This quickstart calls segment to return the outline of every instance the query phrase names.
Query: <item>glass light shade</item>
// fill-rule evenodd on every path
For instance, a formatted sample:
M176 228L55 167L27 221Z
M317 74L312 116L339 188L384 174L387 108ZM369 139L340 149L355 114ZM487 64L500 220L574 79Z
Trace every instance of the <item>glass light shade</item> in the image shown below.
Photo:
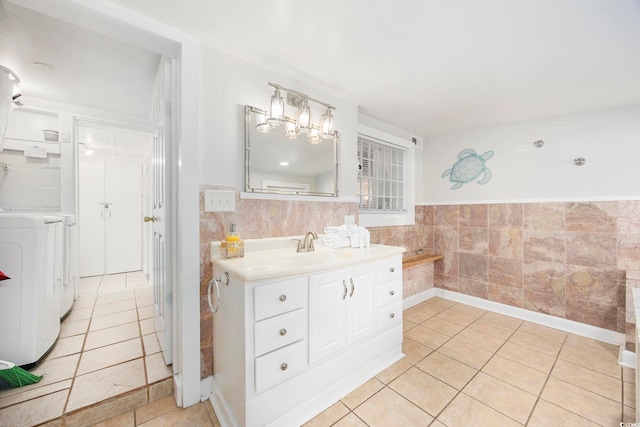
M309 133L311 129L311 124L310 109L307 101L305 98L300 106L297 117L297 128L300 133Z
M284 124L284 102L280 94L280 90L276 89L274 94L271 98L270 105L269 116L266 122L274 126L280 126Z
M266 121L266 115L264 114L257 114L256 117L257 124L256 125L256 129L260 132L264 133L268 133L272 132L275 128L275 127Z
M326 113L322 116L320 124L320 137L323 139L329 139L333 138L333 117L331 113L331 109L328 107Z
M312 128L311 128L309 132L309 134L307 142L310 144L319 144L321 141L318 129Z
M299 133L294 122L286 121L285 124L285 129L286 129L284 134L285 138L290 139L296 139L299 135Z

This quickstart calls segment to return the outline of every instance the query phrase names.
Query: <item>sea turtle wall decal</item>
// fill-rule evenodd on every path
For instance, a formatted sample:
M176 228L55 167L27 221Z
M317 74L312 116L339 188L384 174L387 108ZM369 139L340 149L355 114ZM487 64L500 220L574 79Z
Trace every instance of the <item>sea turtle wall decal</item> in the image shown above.
M441 179L449 175L449 180L455 184L450 189L458 189L464 184L471 182L483 174L483 178L477 184L485 184L489 182L492 176L491 170L486 167L486 161L490 159L495 153L490 150L481 155L477 155L474 149L464 149L458 155L458 159L451 169L445 170L441 176Z

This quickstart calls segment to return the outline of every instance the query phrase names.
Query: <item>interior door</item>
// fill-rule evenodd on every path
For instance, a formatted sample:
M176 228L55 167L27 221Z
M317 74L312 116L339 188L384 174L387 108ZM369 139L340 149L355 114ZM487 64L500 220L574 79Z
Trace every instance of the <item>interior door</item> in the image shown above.
M106 251L105 268L107 274L136 271L141 269L142 238L141 227L141 163L137 161L129 161L107 160L105 170L105 188L104 195L107 206L105 210L106 219L105 224L105 245Z
M170 169L165 166L170 164L168 145L171 143L170 110L167 105L171 98L171 62L164 57L159 67L154 86L154 123L152 169L153 182L152 203L152 217L144 220L152 223L153 256L153 269L152 280L154 291L154 325L166 365L172 363L171 324L171 304L170 261L171 251L169 227L169 218L170 212L166 205L168 197L169 179Z
M79 165L79 217L78 222L80 230L79 237L79 254L81 254L81 261L78 265L79 277L85 277L105 274L104 262L105 258L104 233L105 227L104 217L105 213L104 198L104 161L91 158L81 158Z

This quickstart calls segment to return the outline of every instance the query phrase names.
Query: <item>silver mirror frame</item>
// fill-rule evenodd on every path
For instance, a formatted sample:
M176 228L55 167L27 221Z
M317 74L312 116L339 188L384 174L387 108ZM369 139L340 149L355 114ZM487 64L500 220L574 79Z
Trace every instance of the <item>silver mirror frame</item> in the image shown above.
M333 163L334 187L333 192L293 191L266 189L253 186L250 179L251 173L251 135L252 127L251 114L267 114L267 111L245 104L245 192L249 193L272 194L284 195L307 196L338 197L338 153L337 146L339 139L339 134L336 130L333 140L327 139L321 143L329 143L333 141ZM276 129L275 132L279 131L281 129Z

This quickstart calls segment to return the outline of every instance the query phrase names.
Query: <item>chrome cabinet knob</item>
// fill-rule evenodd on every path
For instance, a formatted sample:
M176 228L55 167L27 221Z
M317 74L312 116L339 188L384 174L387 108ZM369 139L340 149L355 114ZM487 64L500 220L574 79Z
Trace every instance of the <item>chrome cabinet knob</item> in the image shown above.
M288 367L287 363L282 363L280 368L281 368L282 371L285 371Z
M392 296L396 293L395 292L394 290L391 290L389 294Z
M280 301L282 302L286 301L287 298L286 295L281 295L279 298Z
M390 318L394 318L395 316L394 312L393 314L392 312L390 315Z
M390 270L391 273L395 272L395 268L393 267L391 267Z
M287 330L283 328L284 329L280 329L279 333L281 336L285 336L287 332Z

